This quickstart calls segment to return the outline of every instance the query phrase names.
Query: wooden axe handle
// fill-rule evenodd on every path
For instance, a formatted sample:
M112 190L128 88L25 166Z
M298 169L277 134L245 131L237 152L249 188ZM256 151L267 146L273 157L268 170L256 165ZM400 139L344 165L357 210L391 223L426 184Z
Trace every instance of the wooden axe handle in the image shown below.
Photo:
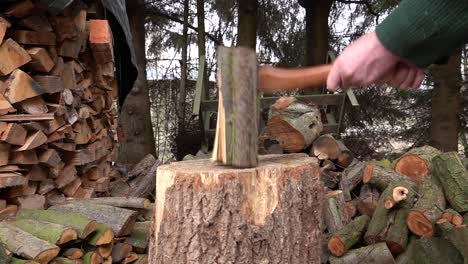
M284 92L307 88L317 88L326 84L327 78L333 64L323 65L310 67L290 69L265 66L260 67L259 72L259 90L266 93Z

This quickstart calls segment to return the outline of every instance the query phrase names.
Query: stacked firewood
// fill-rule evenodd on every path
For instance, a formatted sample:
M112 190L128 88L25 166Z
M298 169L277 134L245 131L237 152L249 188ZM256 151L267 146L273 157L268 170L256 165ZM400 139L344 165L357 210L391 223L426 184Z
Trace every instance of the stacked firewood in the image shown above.
M15 218L0 222L0 259L1 263L30 263L54 263L58 264L81 263L97 264L102 263L130 263L139 264L148 263L147 252L149 240L150 224L150 218L148 218L152 211L152 205L147 199L135 198L115 197L117 198L96 198L77 200L72 200L53 206L47 210L33 209L20 209Z
M261 154L278 154L286 152L305 152L318 159L321 170L320 176L327 192L323 210L324 230L327 236L322 259L325 264L328 260L331 264L348 263L438 263L442 260L446 263L468 263L468 173L462 160L457 153L442 153L436 149L428 146L412 149L394 161L387 160L362 162L354 158L353 153L340 141L328 134L318 136L316 131L322 132L318 116L313 108L292 98L282 98L271 107L268 124L259 141ZM306 129L309 124L310 131Z
M61 14L52 16L31 0L21 0L9 5L1 4L0 31L0 151L0 216L6 212L14 212L18 208L45 208L49 203L69 197L80 198L88 198L108 190L111 179L111 157L115 144L116 113L115 104L116 90L115 86L112 41L112 36L107 20L96 19L96 10L77 1Z

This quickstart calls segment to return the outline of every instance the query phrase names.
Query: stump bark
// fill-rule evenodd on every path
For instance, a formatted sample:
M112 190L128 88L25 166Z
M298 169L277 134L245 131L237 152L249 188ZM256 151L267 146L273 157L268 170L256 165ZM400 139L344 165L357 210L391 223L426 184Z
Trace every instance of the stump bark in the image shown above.
M149 263L309 263L320 263L320 257L322 237L322 207L324 186L320 183L318 161L303 154L260 156L258 168L236 169L216 165L208 160L185 161L159 167L157 173L155 217L150 252Z

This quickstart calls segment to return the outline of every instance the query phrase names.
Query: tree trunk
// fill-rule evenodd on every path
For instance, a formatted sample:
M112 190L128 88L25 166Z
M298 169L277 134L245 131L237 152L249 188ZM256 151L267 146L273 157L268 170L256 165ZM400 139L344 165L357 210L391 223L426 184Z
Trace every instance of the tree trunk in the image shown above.
M249 47L255 50L256 48L256 40L257 34L256 36L257 24L257 10L258 4L257 0L239 0L239 9L238 14L239 12L238 23L238 38L237 45L242 46Z
M148 86L146 76L145 31L144 0L127 1L128 14L134 42L138 65L139 74L134 87L127 97L122 109L119 120L119 130L123 133L123 138L118 139L121 141L119 157L119 163L135 164L144 158L147 154L151 154L156 157L155 141L152 123L150 113L150 104Z
M181 77L179 91L177 98L177 103L178 133L178 138L185 134L185 124L186 102L186 98L187 90L186 92L187 74L187 67L188 45L189 45L188 38L189 0L184 0L184 18L182 42L181 61Z
M218 166L207 160L185 161L162 166L158 170L157 174L156 208L150 252L150 263L289 263L293 264L320 263L321 241L323 189L319 176L319 168L316 160L304 154L291 154L289 155L270 155L260 157L258 168L244 169L235 169L223 166Z
M460 91L462 83L460 66L461 62L461 50L457 50L450 58L449 61L446 65L436 66L431 70L431 72L434 78L434 89L432 95L432 115L430 135L430 145L431 145L444 152L453 151L458 151L458 146L459 118L461 106L461 96Z

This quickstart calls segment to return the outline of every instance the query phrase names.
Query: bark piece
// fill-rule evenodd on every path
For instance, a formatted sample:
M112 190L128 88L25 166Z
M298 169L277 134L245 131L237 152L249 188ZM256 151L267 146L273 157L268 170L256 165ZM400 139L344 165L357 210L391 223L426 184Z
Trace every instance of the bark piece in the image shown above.
M225 165L237 167L255 167L258 162L258 120L257 77L257 64L255 52L247 48L231 48L219 47L218 52L219 104L216 134L215 139L212 159Z
M37 45L52 46L56 44L56 37L54 33L46 32L40 32L21 30L15 30L11 32L11 37L16 41L21 44L30 45Z
M11 74L6 83L7 89L5 92L5 96L9 101L11 103L17 103L27 99L41 95L47 92L35 81L26 73L18 69Z
M98 20L92 19L89 23L89 28L90 32L89 36L90 46L93 53L94 58L97 64L104 64L109 62L113 62L114 58L113 57L112 39L112 35L110 27L107 20Z
M19 256L36 261L40 263L47 263L53 259L59 254L60 248L54 245L40 239L6 222L0 222L0 240L6 247L10 251L14 253Z
M438 179L441 184L447 199L452 208L459 212L468 212L468 171L464 167L460 158L456 152L447 152L439 155L433 158L434 174Z
M330 264L348 264L373 263L390 264L395 263L394 259L391 253L387 247L385 243L377 243L379 244L370 245L366 247L363 247L356 249L350 251L343 256L338 258L339 257L330 256Z
M395 170L399 173L407 176L411 178L417 182L421 182L431 171L431 164L432 160L436 155L440 154L440 151L430 146L425 146L418 148L414 148L409 151L397 160L395 166Z
M135 222L137 217L137 213L133 211L129 210L106 205L93 204L89 203L74 202L72 203L62 204L51 207L51 209L60 211L77 213L91 218L110 227L114 232L116 236L124 236L130 234L131 229Z
M271 107L269 114L269 118L266 129L266 133L269 139L277 141L285 152L298 152L310 146L319 135L323 129L323 125L320 118L320 114L318 108L299 102L294 102L283 109L277 110Z
M376 165L372 162L366 162L364 170L363 183L372 185L377 188L381 191L383 191L387 188L390 183L397 181L406 181L410 182L411 178L407 176L400 174L392 169L387 168ZM417 184L413 184L415 189Z
M92 220L84 216L78 214L60 211L52 210L43 210L25 209L21 209L17 214L17 219L28 219L59 224L71 227L78 231L78 237L82 239L86 238L86 237L97 229L98 225L95 220Z
M336 190L338 191L333 191L326 194L325 202L323 210L324 221L329 233L335 233L349 223L352 220L346 216L346 208L344 196L342 190Z
M97 229L95 233L88 239L88 243L91 245L96 246L104 245L113 243L114 238L114 234L111 228L109 228L105 225L103 224L99 224Z
M27 51L22 48L18 43L11 39L7 39L0 47L0 75L3 76L9 74L15 70L31 61L31 58Z
M417 235L427 237L431 237L434 235L435 225L436 221L440 218L445 209L446 203L443 191L439 184L433 175L429 175L420 185L418 189L420 196L413 208L408 215L407 224L411 232Z
M132 246L134 251L137 253L145 253L148 246L149 242L151 228L151 224L150 220L145 222L136 222L130 235L125 241L128 244Z
M30 56L32 60L29 62L27 66L31 69L35 71L43 73L47 73L51 71L55 64L52 59L48 53L46 49L37 47L29 49L27 51Z
M358 242L359 242L365 232L365 231L370 220L369 216L363 215L356 218L352 222L345 226L332 236L328 243L328 248L332 254L339 257L343 255L353 246Z
M407 258L410 264L414 263L417 264L440 264L447 263L460 264L464 263L463 258L454 246L450 243L443 239L439 238L426 238L424 237L420 239L414 239L410 244L407 250Z
M268 262L273 262L279 259L289 259L291 263L320 263L321 241L322 204L324 200L323 187L320 181L317 160L303 154L260 156L259 167L249 169L235 169L214 164L207 160L185 161L159 167L157 173L155 216L152 234L150 263L181 263L188 257L195 257L189 252L171 251L173 243L182 243L203 234L205 241L220 241L210 245L210 254L201 254L203 247L196 245L191 252L195 252L199 262L210 262L210 259L219 258L220 262L229 263L241 258L247 263L254 263L258 259ZM262 244L254 255L240 253L251 252L251 243L255 243L258 236L262 236ZM232 229L225 229L228 220L232 226L243 226L236 235ZM186 226L196 227L186 230ZM192 207L195 201L196 207Z
M11 222L11 224L34 236L38 238L46 241L52 244L61 245L76 239L78 238L77 233L74 229L58 224L26 219L19 219Z

